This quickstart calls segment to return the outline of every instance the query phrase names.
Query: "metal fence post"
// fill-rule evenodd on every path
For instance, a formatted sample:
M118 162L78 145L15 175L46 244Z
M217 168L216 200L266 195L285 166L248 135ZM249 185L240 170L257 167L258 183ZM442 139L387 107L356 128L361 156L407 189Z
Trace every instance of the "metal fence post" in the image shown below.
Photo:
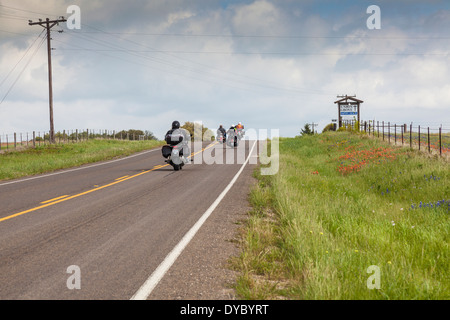
M419 151L421 148L421 143L420 128L420 124L418 127L418 139Z
M396 146L397 137L396 134L396 129L397 127L395 123L394 126L394 141Z
M410 147L412 150L412 128L413 130L412 126L412 122L410 125Z
M427 129L428 133L427 131L428 135L428 151L431 152L430 143L430 131L429 126Z
M388 122L388 141L390 144L390 122Z
M401 133L402 147L404 144L404 132L405 126L401 126Z

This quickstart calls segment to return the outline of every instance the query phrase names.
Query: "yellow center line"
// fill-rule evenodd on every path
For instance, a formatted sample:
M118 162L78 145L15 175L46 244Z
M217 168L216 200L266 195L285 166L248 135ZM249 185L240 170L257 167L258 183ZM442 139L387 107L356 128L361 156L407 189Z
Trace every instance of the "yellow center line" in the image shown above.
M127 176L129 175L115 179L115 181L121 180L130 176Z
M63 198L68 197L68 195L64 195L64 196L59 197L49 200L39 203L41 204L45 204L55 201L59 200Z
M70 200L89 194L109 187L116 185L127 180L132 179L147 173L154 171L155 169L144 171L140 173L111 183L103 186L97 187L93 189L71 196L64 197L57 200L53 199L54 201L50 202L34 208L17 213L3 218L0 218L0 222L2 222L24 215L33 212Z
M168 164L159 167L144 171L140 173L136 174L132 176L128 176L117 179L113 182L103 186L95 186L94 189L89 190L72 196L64 196L49 200L41 203L42 205L37 207L14 214L0 219L0 223L23 215L40 210L41 209L45 208L67 201L98 191L118 184L122 182L126 181L162 168L170 165ZM191 156L195 155L202 152L218 143L216 142L196 153Z

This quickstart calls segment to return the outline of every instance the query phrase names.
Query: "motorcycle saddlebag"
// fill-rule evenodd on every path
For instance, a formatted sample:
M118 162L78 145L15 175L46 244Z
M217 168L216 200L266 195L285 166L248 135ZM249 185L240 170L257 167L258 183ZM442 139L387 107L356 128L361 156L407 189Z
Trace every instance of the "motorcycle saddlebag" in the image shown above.
M164 145L166 146L163 146L162 150L162 154L164 158L168 158L171 155L172 151L172 147L168 145Z

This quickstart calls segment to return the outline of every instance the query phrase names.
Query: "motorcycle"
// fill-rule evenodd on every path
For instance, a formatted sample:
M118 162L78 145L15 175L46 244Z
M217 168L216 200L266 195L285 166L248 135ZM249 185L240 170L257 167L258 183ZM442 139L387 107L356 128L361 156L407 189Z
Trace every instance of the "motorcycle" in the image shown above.
M236 132L237 135L239 140L242 140L243 139L245 135L245 131L242 129L237 129Z
M226 142L228 146L233 148L238 147L239 141L238 136L235 134L228 134L227 136L227 140Z
M182 169L188 162L188 160L184 157L183 152L183 147L182 147L178 145L165 145L162 149L162 154L164 158L166 158L165 162L171 165L174 169L176 171L182 170Z
M226 140L223 134L219 134L216 138L216 141L221 144L223 144L227 141Z
M165 162L169 164L173 167L175 171L181 170L189 161L184 155L184 151L188 157L190 154L189 147L184 143L182 143L184 139L183 135L180 132L171 130L167 135L165 139L167 144L162 147L162 154L165 159Z

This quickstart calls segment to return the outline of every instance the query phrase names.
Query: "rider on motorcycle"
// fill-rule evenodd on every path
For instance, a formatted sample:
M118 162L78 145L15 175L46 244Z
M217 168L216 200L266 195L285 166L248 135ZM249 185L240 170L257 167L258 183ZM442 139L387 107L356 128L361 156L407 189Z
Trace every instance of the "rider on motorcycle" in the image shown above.
M190 155L190 151L189 144L191 141L190 135L188 131L186 129L180 128L180 122L175 120L172 124L172 129L167 132L165 136L165 140L170 146L178 145L183 152L183 155L187 160Z
M236 131L236 129L234 125L231 125L226 134L227 134L228 137L231 137L235 135Z
M244 127L240 121L237 126L236 124L235 130L236 129L237 134L240 140L241 139L242 139L245 133L244 131Z
M217 130L217 134L220 135L222 135L224 140L226 140L227 133L226 131L223 127L223 125L220 125L219 129Z

